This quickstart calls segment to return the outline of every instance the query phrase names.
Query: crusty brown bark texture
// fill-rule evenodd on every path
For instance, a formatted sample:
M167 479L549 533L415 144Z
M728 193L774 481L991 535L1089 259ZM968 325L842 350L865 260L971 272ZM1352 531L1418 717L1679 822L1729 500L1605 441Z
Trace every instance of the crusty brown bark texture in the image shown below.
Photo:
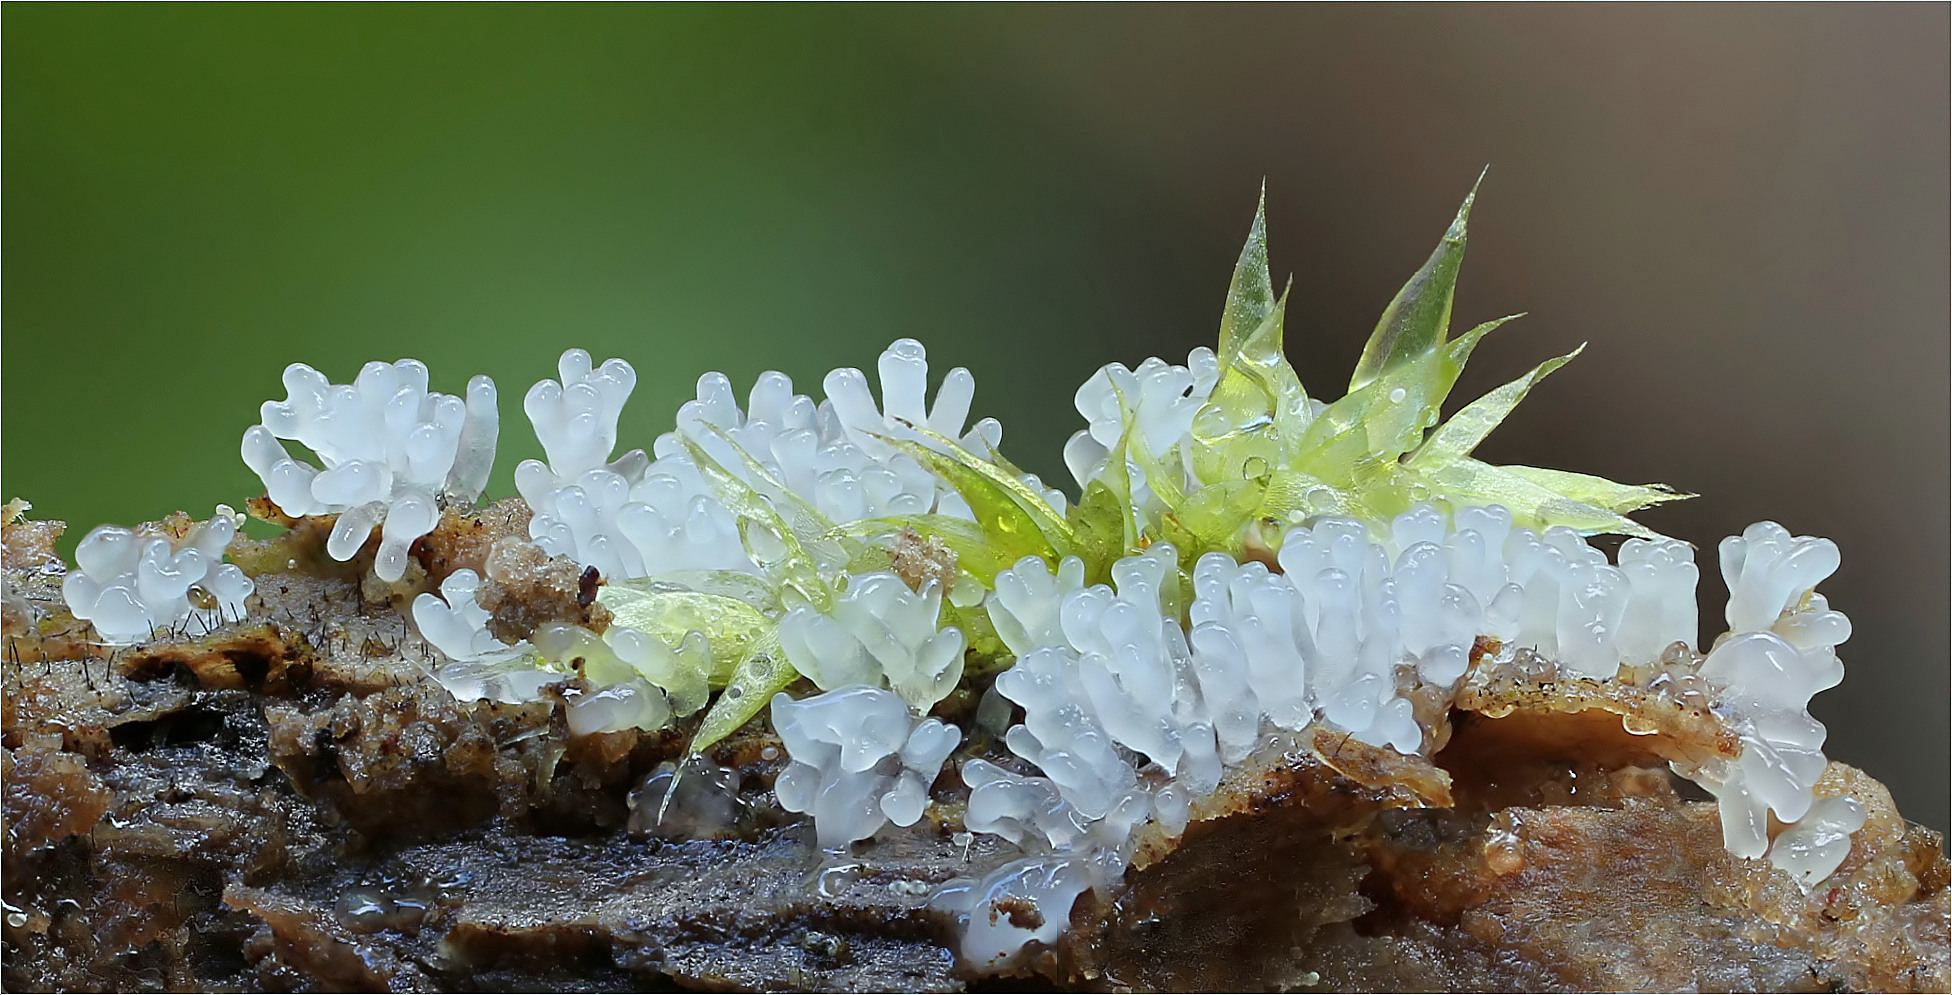
M415 548L416 566L401 585L378 588L353 565L321 565L316 529L232 551L258 579L246 620L106 651L60 605L56 522L7 525L4 690L4 980L7 990L916 990L999 989L1947 991L1952 903L1940 834L1906 822L1879 782L1834 763L1815 792L1859 798L1870 814L1838 873L1808 893L1765 861L1734 859L1723 848L1714 804L1667 771L1736 749L1702 703L1620 682L1557 681L1548 667L1479 658L1461 693L1433 705L1430 757L1395 755L1322 730L1271 737L1204 802L1183 836L1146 835L1120 889L1081 897L1070 932L1005 978L973 977L956 962L957 920L929 903L934 888L1022 855L1003 840L961 833L962 788L952 762L937 783L927 819L833 855L816 849L808 826L773 803L769 782L785 760L763 717L683 770L671 805L663 805L687 730L569 738L555 697L517 706L458 702L428 676L435 659L397 610L408 596L462 565L480 569L495 538L522 530L523 510L510 503L448 520ZM542 571L532 589L494 591L514 627L579 611L576 570ZM979 733L962 755L1002 752Z

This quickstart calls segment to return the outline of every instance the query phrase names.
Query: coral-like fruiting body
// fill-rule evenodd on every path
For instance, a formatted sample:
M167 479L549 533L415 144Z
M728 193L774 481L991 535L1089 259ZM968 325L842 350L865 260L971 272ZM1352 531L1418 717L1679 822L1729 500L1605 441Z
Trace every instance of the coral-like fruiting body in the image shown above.
M949 754L961 740L960 730L935 718L918 718L897 694L864 685L850 685L797 701L781 693L772 700L771 719L792 760L776 781L775 790L784 809L813 815L819 844L830 850L870 836L886 823L907 827L920 820L928 802L929 789Z
M491 473L500 424L493 380L481 375L470 380L465 399L428 390L428 368L417 360L404 359L392 364L368 362L351 385L333 385L322 373L302 363L289 365L283 376L287 400L263 403L260 423L247 430L242 441L243 460L263 480L270 500L289 516L339 515L326 547L333 558L347 561L365 544L374 526L381 526L381 540L373 565L377 577L392 582L404 576L409 546L434 528L444 503L471 503L484 489ZM322 469L293 458L278 439L298 441L319 456Z
M228 508L220 505L211 519L191 527L180 539L155 530L100 526L92 530L76 548L77 569L66 574L62 586L63 598L76 618L91 622L101 640L112 645L134 643L197 620L206 630L227 621L243 620L254 583L236 566L222 561L238 530L237 516Z

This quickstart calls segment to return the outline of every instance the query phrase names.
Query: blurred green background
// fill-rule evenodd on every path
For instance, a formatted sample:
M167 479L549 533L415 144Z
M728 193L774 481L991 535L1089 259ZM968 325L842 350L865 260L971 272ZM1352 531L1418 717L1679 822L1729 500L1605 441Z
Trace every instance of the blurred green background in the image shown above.
M501 385L505 429L495 493L509 493L514 462L536 453L518 399L568 345L633 361L642 379L623 426L628 445L649 445L704 370L724 370L741 386L773 367L811 391L831 366L864 366L895 336L923 338L935 362L975 371L979 413L1004 419L1006 451L1055 481L1075 388L1099 363L1183 354L1212 337L1228 272L1265 177L1275 270L1295 275L1290 351L1312 391L1334 397L1384 302L1424 258L1480 167L1490 162L1458 304L1460 323L1525 309L1532 315L1488 342L1458 392L1466 398L1548 355L1591 341L1486 448L1486 456L1671 483L1707 497L1645 515L1651 525L1704 546L1760 517L1840 541L1846 565L1825 590L1856 622L1849 681L1814 706L1832 730L1831 754L1887 780L1913 819L1948 826L1948 194L1948 16L1945 7L1537 8L110 6L9 5L3 11L0 487L83 531L255 494L236 444L289 361L307 361L343 382L366 360L418 356L450 392L481 371ZM1722 600L1708 554L1704 595Z

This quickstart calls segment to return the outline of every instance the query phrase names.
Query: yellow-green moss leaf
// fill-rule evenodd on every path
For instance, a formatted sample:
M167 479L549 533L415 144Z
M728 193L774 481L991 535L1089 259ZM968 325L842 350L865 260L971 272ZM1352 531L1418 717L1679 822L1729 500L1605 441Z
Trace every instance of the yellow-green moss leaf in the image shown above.
M1284 353L1283 332L1288 295L1285 291L1258 326L1247 335L1236 337L1230 350L1219 355L1219 375L1211 396L1196 415L1192 427L1195 472L1206 484L1264 474L1281 464L1301 438L1312 417L1306 392Z
M1455 285L1465 248L1467 221L1478 188L1475 183L1439 244L1421 269L1402 287L1384 311L1361 356L1348 386L1352 392L1370 383L1394 367L1430 353L1445 341L1450 321Z
M1135 542L1129 497L1122 497L1103 481L1094 480L1086 486L1079 502L1071 510L1068 518L1078 539L1078 547L1075 552L1086 564L1088 583L1099 583L1109 578L1109 564L1130 552Z
M1269 481L1267 476L1252 479L1225 481L1194 491L1182 507L1169 516L1162 531L1162 539L1172 543L1184 562L1190 562L1203 552L1222 551L1237 555L1241 549L1244 528L1253 520L1264 499Z
M1516 473L1468 457L1451 463L1426 476L1432 493L1458 506L1502 505L1511 512L1515 526L1538 530L1563 525L1585 534L1615 534L1654 539L1659 535L1616 512L1580 501L1542 486Z
M1308 429L1292 465L1338 488L1355 488L1382 463L1393 461L1423 442L1425 431L1436 422L1445 399L1480 339L1517 315L1483 323L1437 349L1388 369L1380 376L1328 406Z
M1034 535L1049 549L1063 551L1075 546L1075 537L1063 516L1020 479L992 463L968 452L953 440L922 427L912 426L915 433L938 445L935 449L907 439L886 439L952 485L975 512L986 533L1023 537L1029 543Z
M597 602L610 610L615 624L654 636L673 649L681 646L688 633L699 632L706 638L710 655L707 678L712 688L724 687L739 662L744 658L754 640L772 624L757 608L737 598L686 590L655 589L649 581L631 580L609 583L599 590Z
M910 529L925 539L937 539L956 555L956 568L973 576L986 588L992 587L996 574L1012 566L1025 555L1049 556L1048 545L1026 549L1013 541L1000 543L977 522L948 515L926 514L866 520L841 526L840 533L856 537L892 537ZM857 566L849 566L852 573L869 572ZM886 565L876 562L870 569L889 569Z
M743 726L767 704L772 695L790 685L799 675L788 662L778 640L777 628L769 626L755 639L704 717L694 736L689 752L694 755L702 752Z
M1540 363L1525 375L1489 392L1467 405L1442 424L1405 462L1414 467L1435 467L1469 455L1511 412L1537 382L1578 355L1585 348L1584 344L1569 353Z
M726 469L691 439L678 435L694 463L738 523L746 552L761 568L782 596L811 605L822 612L830 610L835 592L819 577L819 566L799 539L803 532L812 532L815 544L833 544L836 556L842 553L832 525L807 509L801 509L801 518L813 514L813 521L802 522L799 528L789 525L772 503Z
M1238 353L1241 340L1262 325L1274 310L1275 301L1267 255L1265 208L1265 181L1249 233L1233 272L1223 312L1218 339L1220 356Z
M737 456L745 473L741 476L734 475L721 466L702 448L685 439L695 461L702 459L718 472L713 486L722 492L728 487L737 488L741 502L750 506L755 498L770 511L769 521L781 524L802 549L819 562L830 563L846 562L853 553L833 534L834 524L797 493L772 476L771 472L719 427L708 423L702 426L723 441Z
M1346 492L1333 488L1320 479L1304 472L1285 469L1269 477L1258 507L1249 513L1249 517L1289 524L1309 516L1326 514L1347 515L1353 511Z
M1585 474L1519 465L1504 465L1499 468L1546 489L1589 505L1620 513L1625 513L1663 503L1691 498L1697 495L1679 491L1664 484L1629 485Z

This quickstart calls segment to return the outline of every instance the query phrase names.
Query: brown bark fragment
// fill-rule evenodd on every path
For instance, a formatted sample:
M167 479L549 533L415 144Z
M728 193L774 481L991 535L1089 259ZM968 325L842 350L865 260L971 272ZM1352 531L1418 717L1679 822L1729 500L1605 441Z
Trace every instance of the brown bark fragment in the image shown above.
M606 607L583 595L586 587L584 568L565 556L550 556L527 541L500 542L488 555L485 579L476 593L476 602L491 614L486 627L496 638L511 644L529 639L539 627L557 622L578 625L601 634L608 626L612 615Z

